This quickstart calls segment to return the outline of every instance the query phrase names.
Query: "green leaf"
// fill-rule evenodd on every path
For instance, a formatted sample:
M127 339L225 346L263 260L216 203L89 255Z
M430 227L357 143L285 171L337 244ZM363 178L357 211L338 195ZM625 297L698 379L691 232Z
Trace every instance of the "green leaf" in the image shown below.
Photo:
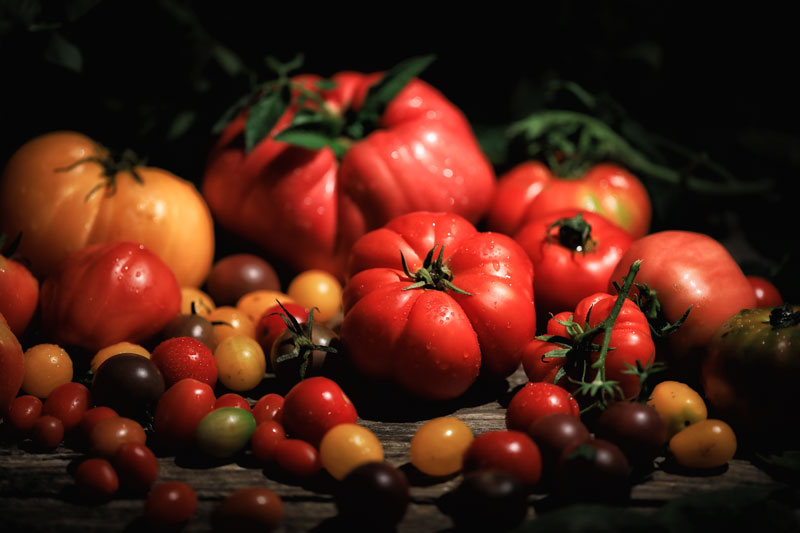
M335 81L327 79L323 79L315 82L314 84L317 89L322 90L332 90L336 88L338 84Z
M81 72L83 63L82 55L78 47L69 41L58 32L53 32L50 37L45 53L45 59L52 63L74 72Z
M245 141L246 151L249 152L263 139L269 134L288 107L289 103L289 98L285 91L281 88L280 90L270 92L255 103L248 113L245 129Z
M291 144L312 150L318 150L331 145L332 141L327 135L313 131L298 129L287 128L279 133L274 138L275 140Z
M265 58L265 62L268 68L277 74L281 78L287 77L289 72L299 69L302 65L304 61L304 54L297 54L295 57L285 63L281 62L273 56L269 56Z
M182 137L187 133L197 118L198 115L196 111L190 110L185 110L178 113L171 123L166 135L166 140L173 141Z
M246 70L246 68L240 57L227 47L215 43L211 49L211 55L226 74L230 76L234 76Z

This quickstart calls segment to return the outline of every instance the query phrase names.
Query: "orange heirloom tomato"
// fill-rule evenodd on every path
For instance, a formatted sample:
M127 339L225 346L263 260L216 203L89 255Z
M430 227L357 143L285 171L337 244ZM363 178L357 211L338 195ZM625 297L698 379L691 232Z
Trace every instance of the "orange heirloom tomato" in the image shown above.
M27 142L11 157L0 179L0 229L11 236L23 232L18 252L30 261L33 274L44 279L64 257L88 244L117 241L138 241L157 254L173 271L181 286L200 286L210 270L214 252L213 221L205 201L193 185L162 169L151 167L114 165L104 148L80 133L64 131L46 134Z

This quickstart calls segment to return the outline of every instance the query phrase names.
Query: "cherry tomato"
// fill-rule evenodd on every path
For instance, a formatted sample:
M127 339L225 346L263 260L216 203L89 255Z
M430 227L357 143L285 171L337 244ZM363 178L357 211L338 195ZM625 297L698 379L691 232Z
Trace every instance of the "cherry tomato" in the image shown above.
M260 257L250 254L241 253L224 257L216 262L213 266L206 282L209 294L220 305L234 305L244 295L257 290L280 290L280 283L274 268L266 261Z
M268 309L276 305L278 301L285 305L289 303L293 303L293 300L286 294L279 291L269 290L259 290L243 295L236 303L236 308L242 311L256 324Z
M293 387L286 396L282 411L283 415L283 424L288 434L294 438L302 439L316 446L328 430L340 423L357 423L357 413L353 404L337 383L327 378L319 376L303 380Z
M165 340L154 349L151 355L151 359L163 374L166 385L169 386L185 378L192 378L208 384L213 387L217 383L218 373L218 366L214 355L208 347L199 340L189 337L179 337Z
M92 403L91 394L88 388L82 384L74 382L69 382L54 388L44 403L42 414L47 415L52 415L61 420L64 426L64 431L69 431L78 426L83 416Z
M213 409L216 401L213 390L209 385L191 378L187 378L180 381L168 389L160 398L155 411L154 422L155 436L159 443L167 448L175 450L187 447L193 443L196 429L201 420Z
M752 275L745 276L754 291L756 299L756 307L760 308L773 307L777 307L783 305L783 299L777 287L770 281L763 277Z
M312 310L314 314L314 320L313 325L309 322L299 323L297 328L287 328L278 337L273 344L270 354L271 367L279 382L285 386L289 387L301 380L314 376L336 376L340 366L342 349L338 334L324 324L316 322L316 313ZM318 347L329 347L336 352L329 352ZM292 356L281 361L281 356Z
M275 448L275 459L280 466L287 472L292 475L301 478L307 478L313 476L322 469L319 453L315 447L304 440L290 438L279 441Z
M38 305L39 295L39 282L25 265L11 258L7 258L0 254L0 312L5 318L7 324L15 336L21 336L25 331L33 316Z
M218 409L224 407L237 407L252 412L250 405L246 399L240 395L235 393L227 393L217 398L213 409Z
M320 443L319 449L322 466L337 480L343 479L352 469L366 462L382 462L384 457L382 445L374 433L367 428L356 424L345 423L333 427L325 435Z
M392 526L400 522L406 513L410 499L409 483L405 475L401 471L389 464L382 462L367 462L356 467L347 474L339 485L336 494L336 504L340 515L354 523L361 524L370 529L384 530L384 526Z
M187 484L177 481L168 481L154 485L148 494L145 502L144 515L148 522L159 527L173 527L188 521L195 513L197 506L197 499L195 491Z
M72 381L73 375L73 367L72 360L64 349L54 344L39 344L29 348L25 352L25 373L21 389L26 393L42 398L47 398L51 391L58 386Z
M214 531L234 531L241 533L272 531L278 528L283 518L283 503L279 495L265 487L248 487L237 490L229 495L213 509L211 516L211 523Z
M561 413L551 413L543 416L535 420L527 429L527 434L532 438L539 448L542 456L543 468L543 478L551 479L562 453L566 448L576 445L590 437L589 430L578 417L571 414Z
M90 368L92 372L96 373L101 365L112 356L123 354L135 354L150 359L150 352L145 348L140 345L132 343L126 341L122 341L111 345L101 349L95 354L90 363Z
M256 324L255 335L257 340L266 354L270 354L272 347L279 335L288 328L281 314L289 313L300 323L305 323L308 319L308 310L304 307L295 303L285 302L281 300L281 305L275 304L265 309Z
M620 501L625 499L630 491L629 464L623 452L613 443L600 439L590 438L567 448L562 452L555 478L554 493L568 500L587 501Z
M207 318L198 314L181 314L172 319L161 331L161 338L168 339L178 337L191 337L205 344L211 351L215 350L218 343L214 327Z
M687 427L672 437L669 442L669 448L677 463L688 468L703 469L714 468L722 466L732 459L736 452L737 446L737 439L731 427L723 421L714 419L706 419L695 423Z
M146 435L141 425L137 422L131 419L123 417L113 417L102 420L95 425L89 437L91 450L94 454L108 458L113 458L119 449L123 444L131 442L144 444L146 440Z
M598 418L595 429L595 437L615 443L622 450L631 465L649 465L661 453L667 440L667 427L660 415L653 407L634 401L620 401L608 406Z
M576 417L580 417L580 409L576 399L565 389L552 383L540 382L528 382L514 395L506 410L506 428L525 432L533 422L548 414L557 413L569 414Z
M260 345L251 337L240 335L232 335L220 342L213 356L217 360L219 380L227 388L236 391L246 391L255 388L265 376L266 370L266 357Z
M112 498L119 488L119 480L118 475L114 468L108 460L101 458L89 458L80 463L76 469L74 475L77 487L84 496L84 497L93 502L101 502L106 501Z
M457 528L469 531L505 531L511 529L522 521L528 512L528 490L515 476L505 471L489 469L472 472L465 475L461 483L452 493L451 507L446 509L453 520Z
M62 421L53 416L45 415L36 419L31 430L31 438L35 447L44 451L50 451L56 449L64 438L64 427Z
M189 286L185 286L181 288L181 300L180 313L186 315L197 314L206 317L216 308L216 304L208 294L197 288Z
M250 411L234 407L225 407L210 411L198 424L195 435L195 440L198 447L202 452L217 458L226 458L231 457L247 446L256 427L255 419Z
M0 312L0 369L3 369L0 373L0 416L4 416L13 399L17 396L24 380L26 367L26 362L21 345L15 335L9 328L2 314Z
M165 388L165 383L161 372L153 361L135 354L119 354L110 358L101 365L94 377L92 388L93 397L96 405L110 407L121 415L133 418L141 418L146 411L154 406L164 392Z
M157 481L159 466L155 454L145 444L137 442L126 442L121 445L114 456L113 463L119 477L121 487L135 493L145 493Z
M253 413L257 423L260 424L265 421L272 420L282 424L283 414L283 407L285 400L283 396L275 393L268 393L258 400L253 408Z
M40 399L31 395L23 395L17 397L12 401L4 420L9 423L14 430L23 436L30 432L35 422L42 414L43 405Z
M84 414L79 425L82 435L88 440L92 431L96 425L104 419L117 417L120 415L110 407L100 406L87 410Z
M272 461L275 457L275 451L279 442L286 439L286 434L282 426L277 422L273 420L268 420L258 424L251 437L251 448L254 454L260 461L265 462Z
M411 462L419 471L432 476L448 476L461 470L464 453L474 439L472 430L462 421L454 417L440 417L426 422L419 427L412 438L410 445Z
M655 408L667 426L667 440L690 425L707 418L707 407L701 396L693 389L684 383L675 381L663 381L655 386L647 403Z
M286 293L298 304L310 309L315 307L319 309L314 318L320 322L325 322L335 316L341 308L342 302L342 287L337 278L328 272L321 270L309 270L302 272L291 281Z
M217 336L218 342L222 342L226 338L233 335L243 335L255 338L255 326L253 322L246 313L234 307L227 306L223 306L215 309L208 317L214 326L214 330Z
M495 469L507 472L517 477L522 484L530 486L534 485L540 480L542 467L541 456L538 447L527 434L513 430L491 431L478 435L471 443L464 454L462 470L466 473L478 470Z

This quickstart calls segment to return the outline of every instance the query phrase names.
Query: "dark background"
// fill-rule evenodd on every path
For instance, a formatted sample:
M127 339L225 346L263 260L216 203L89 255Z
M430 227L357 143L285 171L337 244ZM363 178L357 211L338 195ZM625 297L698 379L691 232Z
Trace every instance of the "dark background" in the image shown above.
M529 9L482 6L451 11L420 4L376 5L370 8L316 7L277 8L270 2L228 1L224 2L75 0L62 2L0 0L0 161L5 161L25 140L54 129L76 129L111 147L132 148L155 164L199 184L207 151L215 139L211 129L227 107L250 89L252 81L269 79L263 60L268 54L285 61L301 51L306 59L302 71L330 75L340 70L381 71L412 55L435 53L438 59L420 76L441 90L462 109L484 141L533 111L557 104L544 98L543 89L549 80L569 80L619 107L646 131L684 145L693 156L668 162L678 169L692 163L694 157L707 156L745 182L772 181L773 187L764 194L740 196L666 192L643 175L657 205L652 229L687 229L709 233L726 244L746 271L773 279L789 301L800 302L794 196L789 191L800 163L797 58L790 15L763 3L738 12L680 3L621 1L531 3ZM512 154L493 155L499 173L517 161Z

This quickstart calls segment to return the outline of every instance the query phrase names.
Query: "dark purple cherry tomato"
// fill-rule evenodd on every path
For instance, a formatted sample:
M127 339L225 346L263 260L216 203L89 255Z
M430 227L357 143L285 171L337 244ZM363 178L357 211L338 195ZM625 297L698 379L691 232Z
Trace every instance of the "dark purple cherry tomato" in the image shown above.
M75 471L74 476L77 487L84 497L91 502L97 503L106 501L112 498L119 488L119 481L117 473L109 461L102 458L89 458L81 463Z
M122 487L129 491L136 493L146 493L157 480L159 468L158 462L154 454L145 444L136 442L128 442L121 445L114 456L114 464Z
M541 455L538 447L528 435L522 432L513 430L491 431L476 436L465 452L462 470L466 473L481 470L494 469L507 472L517 477L521 483L529 486L534 485L540 480L542 466Z
M563 451L555 477L554 485L555 493L568 500L593 502L604 501L619 501L625 499L630 494L629 464L623 452L614 444L605 440L590 438L576 445L572 445Z
M279 443L286 439L286 434L282 426L274 420L269 420L259 423L251 437L251 448L254 454L260 461L267 462L272 461L275 457L275 451Z
M15 398L11 403L4 419L16 431L19 436L25 436L30 432L37 419L41 416L43 407L42 401L37 397L30 395L23 395Z
M582 442L590 437L590 432L580 419L570 414L560 413L553 413L535 420L528 428L527 433L537 444L542 455L543 469L543 475L549 479L554 470L564 449Z
M233 492L215 507L211 515L211 523L214 531L235 531L239 533L254 533L271 531L278 528L283 518L283 504L279 495L265 487L248 487Z
M194 490L185 483L177 481L169 481L154 485L148 494L145 502L144 515L148 522L157 527L174 527L188 521L195 513L197 506L197 498Z
M631 401L620 401L609 406L598 418L595 429L596 438L604 439L614 443L622 450L631 465L646 465L650 463L662 452L667 439L667 425L653 406Z
M299 478L307 478L313 476L322 469L319 453L316 448L304 440L296 439L282 439L276 446L274 452L277 463L288 473Z
M528 511L527 490L516 477L507 472L491 469L472 472L465 475L461 483L450 495L446 511L452 518L457 528L472 531L502 531L510 529L519 524L525 517Z
M165 388L165 381L160 370L150 359L134 354L120 354L110 358L101 364L95 375L92 386L92 391L96 406L108 406L122 416L133 418L141 418L147 409L152 408L164 392Z
M405 475L395 467L385 462L367 462L356 467L345 476L339 486L336 495L336 504L340 515L354 523L366 524L371 529L381 526L391 526L401 521L406 512L410 499L409 483Z
M31 438L35 447L43 451L50 451L56 449L63 439L64 435L64 426L60 419L49 415L42 415L35 421L31 430Z
M218 344L217 336L213 325L207 318L198 314L181 314L170 321L161 332L161 338L165 340L170 338L185 337L193 338L203 343L213 352L216 348Z
M62 421L65 431L69 431L78 426L84 414L93 402L89 390L85 385L75 382L68 382L57 387L52 391L45 401L43 407L42 414L54 416Z
M280 291L280 282L274 268L263 259L255 255L242 253L228 256L221 259L214 264L206 282L208 293L217 306L235 305L240 298L246 294L259 290L269 290Z

